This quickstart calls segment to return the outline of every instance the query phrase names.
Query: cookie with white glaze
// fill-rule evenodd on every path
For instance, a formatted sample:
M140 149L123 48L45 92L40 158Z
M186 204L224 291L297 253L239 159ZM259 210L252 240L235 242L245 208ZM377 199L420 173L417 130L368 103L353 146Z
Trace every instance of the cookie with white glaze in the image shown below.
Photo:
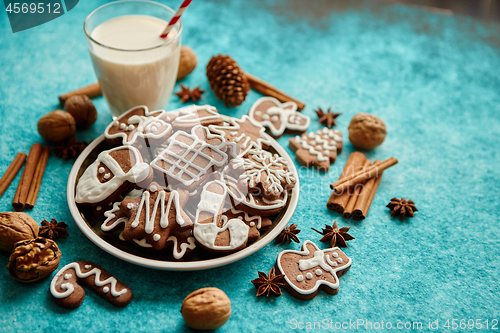
M215 107L208 105L199 106L197 105L192 105L177 110L180 116L177 116L172 124L175 131L180 130L188 132L194 127L198 125L206 126L213 125L222 125L224 121L221 115L220 115Z
M352 260L346 256L344 252L337 247L321 250L312 242L308 240L303 243L301 251L289 250L282 251L277 258L277 267L280 273L284 275L286 286L286 290L293 296L302 300L309 300L313 298L322 290L329 294L336 294L339 290L339 277L348 271L352 264Z
M96 293L101 297L113 305L119 307L125 307L130 303L133 297L132 290L122 282L118 280L109 273L94 263L89 261L77 261L69 264L63 267L53 278L50 287L50 292L55 303L62 307L70 309L78 308L83 303L85 296L85 292L82 286L86 287Z

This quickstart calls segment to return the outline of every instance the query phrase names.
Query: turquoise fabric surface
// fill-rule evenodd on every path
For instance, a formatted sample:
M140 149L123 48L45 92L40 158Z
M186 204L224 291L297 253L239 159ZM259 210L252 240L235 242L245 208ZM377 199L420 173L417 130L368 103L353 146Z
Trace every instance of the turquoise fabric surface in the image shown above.
M194 1L184 16L183 43L192 47L198 55L198 68L182 83L207 90L200 102L216 106L222 114L240 117L260 95L251 90L242 106L231 110L215 99L206 79L205 67L212 55L229 54L246 70L307 103L303 112L312 118L310 130L321 128L313 110L320 105L341 112L337 127L344 135L344 150L326 175L300 167L301 197L291 222L299 224L301 240L314 240L322 250L328 247L310 227L320 228L337 220L340 226L350 226L354 239L344 251L354 262L349 272L340 278L340 292L333 297L322 292L310 302L298 301L285 292L281 298L256 298L252 281L259 271L268 272L282 249L300 249L300 244L265 246L262 250L230 266L196 272L172 272L147 269L121 261L98 248L75 225L66 202L66 182L73 162L50 157L37 204L29 214L37 221L54 218L69 223L69 238L57 241L63 253L60 267L75 260L93 260L130 286L136 297L128 307L118 310L89 291L82 306L70 312L55 305L48 293L50 278L26 286L11 279L5 268L0 270L0 332L97 331L189 331L180 314L181 302L188 293L205 286L220 287L232 301L232 316L220 332L252 331L275 332L289 331L308 322L335 323L367 321L373 325L421 322L426 332L430 321L438 322L441 333L447 320L476 319L500 320L500 261L499 192L500 82L500 26L479 23L469 18L439 15L415 7L368 5L355 1L348 8L343 1L234 1ZM35 127L40 116L57 108L57 95L95 81L82 27L85 16L105 1L81 1L70 13L36 28L12 34L6 14L0 12L0 173L4 172L18 151L27 152L33 142L43 142ZM378 115L387 123L388 135L383 145L366 154L371 159L399 158L399 164L385 173L367 219L361 222L346 220L325 208L330 192L328 184L335 180L353 149L347 138L347 127L352 116L360 111ZM391 218L385 206L393 196L414 199L419 210L414 218L403 221ZM95 100L99 115L96 125L77 134L78 139L91 140L101 134L112 118L103 97ZM0 211L9 211L20 173L0 200ZM288 134L279 140L293 158L294 154L288 147ZM167 109L183 106L174 95ZM6 267L9 255L0 254L0 266ZM181 0L162 1L175 8ZM361 325L356 330L372 331L369 326Z

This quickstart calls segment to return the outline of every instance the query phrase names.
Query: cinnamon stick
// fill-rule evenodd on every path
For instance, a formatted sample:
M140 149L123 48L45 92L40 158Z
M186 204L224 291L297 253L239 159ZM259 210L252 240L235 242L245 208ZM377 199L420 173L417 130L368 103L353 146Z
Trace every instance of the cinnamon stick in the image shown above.
M23 210L26 203L27 198L28 194L35 171L37 165L43 148L41 144L35 143L31 147L26 163L25 167L21 176L12 204L13 208L17 211Z
M248 73L245 73L246 76L252 89L266 96L270 96L275 98L279 100L279 101L283 103L291 101L297 104L298 110L302 110L305 106L305 104L297 99L289 95L268 83Z
M398 159L392 157L380 163L372 165L368 170L359 172L345 179L343 179L330 185L336 193L341 193L351 187L352 187L369 179L377 176L383 171L388 168L398 163Z
M366 159L365 155L359 152L353 152L349 157L339 178L339 180L349 177L351 174L355 174L363 165ZM333 191L327 203L327 208L342 214L348 202L351 194L346 191L343 193L337 193Z
M360 193L366 192L364 188L364 184L359 184L354 187L354 190L350 197L345 209L344 208L343 217L346 218L350 218L352 214L356 204L359 199ZM367 170L370 165L371 165L371 161L368 159L366 159L363 166L363 170Z
M10 185L13 180L21 168L25 161L27 156L25 153L17 153L17 154L5 172L0 180L0 198L6 190Z
M378 177L374 177L368 180L365 184L363 193L359 196L353 212L353 218L359 220L365 219L367 215L370 208L372 202L376 193L382 177L382 173L380 173Z
M33 208L36 202L37 198L41 185L43 176L46 166L50 151L50 146L43 147L44 148L37 165L35 172L34 177L31 184L26 203L26 208L31 209Z
M97 82L70 92L64 94L59 96L59 99L61 107L64 107L65 101L70 97L76 95L86 95L90 98L98 97L102 95L102 92L99 83Z

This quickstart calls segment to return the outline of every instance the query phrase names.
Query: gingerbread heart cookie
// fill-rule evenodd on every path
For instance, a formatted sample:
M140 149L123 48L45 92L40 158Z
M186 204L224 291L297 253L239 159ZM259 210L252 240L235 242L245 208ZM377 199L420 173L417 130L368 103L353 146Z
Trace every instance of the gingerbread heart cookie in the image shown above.
M149 145L151 141L165 141L172 132L172 127L170 123L174 117L162 110L154 111L149 111L146 106L138 106L126 112L109 124L104 133L105 140L112 144L132 145L136 143L137 139L141 138Z
M95 205L101 205L113 201L132 186L137 187L152 180L153 175L152 170L148 164L143 162L142 157L137 148L130 146L121 146L100 153L97 158L85 171L79 180L76 189L76 202L80 204Z
M330 294L336 294L339 289L339 277L349 270L353 261L346 256L344 252L337 247L321 250L312 242L308 240L302 244L302 251L286 250L280 253L277 259L277 267L280 273L284 275L286 286L286 290L293 296L299 299L305 300L309 300L315 297L321 289Z
M324 128L315 132L305 133L290 139L289 146L296 154L296 158L299 163L307 167L314 167L324 172L328 171L331 164L335 162L337 156L342 150L343 145L342 140L342 133L334 129Z
M129 219L122 234L123 239L128 240L138 239L145 237L155 250L160 250L165 247L169 237L174 231L180 231L192 229L193 223L187 214L183 211L183 207L186 203L188 199L188 191L178 191L166 192L158 183L153 182L143 194L141 198L136 198L123 200L120 205L120 209L127 215Z
M125 307L130 303L133 297L132 290L125 285L99 266L89 261L77 261L69 264L63 267L54 277L50 286L50 290L52 297L56 304L69 309L73 309L78 307L82 304L85 297L85 290L79 285L82 285L92 290L111 304L118 307Z
M282 103L278 100L272 97L262 97L253 104L249 112L249 117L269 129L272 136L276 138L282 136L285 131L289 133L301 133L306 131L310 123L310 118L297 112L297 105L293 102Z

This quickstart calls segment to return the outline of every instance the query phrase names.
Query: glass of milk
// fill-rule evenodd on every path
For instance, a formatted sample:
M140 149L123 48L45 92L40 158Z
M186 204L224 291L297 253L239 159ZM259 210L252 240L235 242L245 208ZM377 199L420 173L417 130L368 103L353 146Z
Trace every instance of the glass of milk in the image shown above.
M109 3L98 8L87 17L84 24L84 28L93 65L103 93L109 105L113 117L117 117L124 112L137 105L146 105L150 110L165 109L171 96L176 80L179 62L181 43L182 24L180 19L176 24L166 39L159 37L176 11L159 3L147 0L123 0Z

